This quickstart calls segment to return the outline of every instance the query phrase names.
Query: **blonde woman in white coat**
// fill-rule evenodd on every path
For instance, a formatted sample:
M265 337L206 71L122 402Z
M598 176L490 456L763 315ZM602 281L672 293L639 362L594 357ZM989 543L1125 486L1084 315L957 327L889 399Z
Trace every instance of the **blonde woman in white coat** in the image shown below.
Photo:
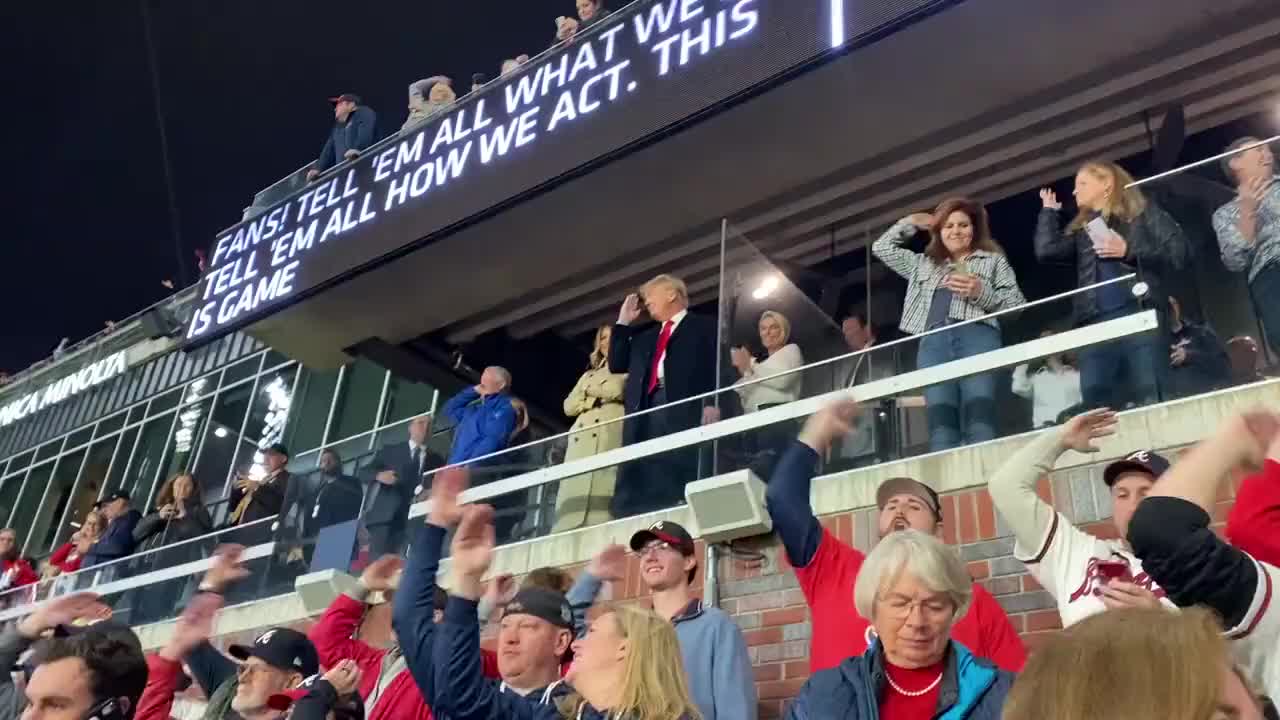
M567 416L577 418L571 429L565 461L569 462L622 446L622 423L619 419L625 414L623 397L626 374L611 373L608 368L608 357L612 326L605 325L597 330L588 368L564 401L564 411ZM552 532L561 532L612 520L609 509L616 481L616 468L607 468L561 480L556 502L556 522Z

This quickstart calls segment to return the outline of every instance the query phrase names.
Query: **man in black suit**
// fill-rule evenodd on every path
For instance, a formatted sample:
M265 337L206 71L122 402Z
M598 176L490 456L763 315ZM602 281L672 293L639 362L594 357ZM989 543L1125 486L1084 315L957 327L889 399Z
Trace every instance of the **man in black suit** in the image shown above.
M423 474L444 465L443 457L425 447L431 432L431 415L420 415L409 423L409 441L383 446L365 472L365 480L369 487L365 496L363 524L370 538L370 557L377 558L384 554L400 552L403 544L409 509L420 486L430 484L423 481Z
M672 403L671 407L624 420L623 443L632 444L720 420L715 395L699 401L679 401L716 390L718 353L716 324L713 319L689 314L687 289L683 281L669 275L658 275L624 301L610 340L609 371L628 374L624 390L624 404L627 415ZM624 517L683 503L683 486L698 477L698 454L696 448L691 447L624 464L620 469L611 509L613 517ZM642 304L657 325L639 332L632 327L640 318ZM724 362L720 372L728 371L728 361Z
M342 461L337 452L330 448L321 452L317 471L307 476L294 478L287 489L280 520L279 536L290 541L289 562L309 561L311 553L304 550L304 542L314 541L322 528L355 519L359 513L364 490L357 479L342 473Z

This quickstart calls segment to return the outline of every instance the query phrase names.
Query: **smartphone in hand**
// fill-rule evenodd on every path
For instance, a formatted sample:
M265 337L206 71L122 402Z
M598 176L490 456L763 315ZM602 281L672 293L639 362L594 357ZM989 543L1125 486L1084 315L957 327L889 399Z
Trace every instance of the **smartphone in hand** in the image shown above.
M1111 238L1112 231L1106 223L1100 216L1090 221L1085 225L1085 229L1091 240L1095 249L1106 242Z

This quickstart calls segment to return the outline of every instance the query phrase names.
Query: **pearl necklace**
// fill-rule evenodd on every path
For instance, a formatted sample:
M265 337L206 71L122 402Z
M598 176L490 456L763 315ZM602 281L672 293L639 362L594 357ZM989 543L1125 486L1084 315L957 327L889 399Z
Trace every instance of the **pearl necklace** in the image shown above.
M944 673L940 672L937 678L924 689L917 691L907 691L895 683L886 670L885 676L891 687L900 694L909 697L917 697L925 695L934 689L940 682Z

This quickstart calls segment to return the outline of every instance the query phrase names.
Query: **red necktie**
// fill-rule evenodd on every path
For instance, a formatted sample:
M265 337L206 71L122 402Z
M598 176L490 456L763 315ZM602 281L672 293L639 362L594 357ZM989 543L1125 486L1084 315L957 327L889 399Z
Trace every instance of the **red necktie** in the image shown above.
M673 328L673 321L666 321L663 325L657 340L656 349L652 362L650 370L650 376L647 391L648 394L652 394L659 386L659 364L667 348Z

